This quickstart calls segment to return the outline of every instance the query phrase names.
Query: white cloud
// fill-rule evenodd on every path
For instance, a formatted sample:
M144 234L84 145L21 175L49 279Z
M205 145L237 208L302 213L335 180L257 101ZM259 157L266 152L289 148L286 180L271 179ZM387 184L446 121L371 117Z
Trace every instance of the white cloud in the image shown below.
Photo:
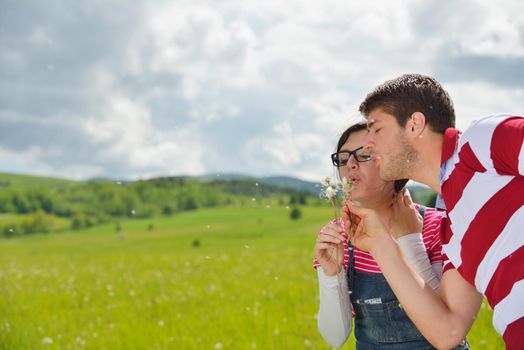
M17 169L74 177L110 176L134 178L160 175L193 174L225 171L261 175L284 174L315 180L330 171L329 156L341 131L350 123L358 119L358 105L368 92L378 84L406 72L418 72L436 76L454 99L458 117L457 126L463 129L472 118L500 111L522 113L524 89L518 76L524 69L524 17L515 15L524 12L524 3L516 0L455 2L444 5L437 1L392 2L388 1L359 2L335 1L310 3L297 0L283 1L192 1L172 1L138 2L133 6L117 1L94 3L82 0L74 5L57 1L43 7L39 2L8 3L9 17L0 14L4 37L0 44L0 147L4 160L0 160L0 169Z

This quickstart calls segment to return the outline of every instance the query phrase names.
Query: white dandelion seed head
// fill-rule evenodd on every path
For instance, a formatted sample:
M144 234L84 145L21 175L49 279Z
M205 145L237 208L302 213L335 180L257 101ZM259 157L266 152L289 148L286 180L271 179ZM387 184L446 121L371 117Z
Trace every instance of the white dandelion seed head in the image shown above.
M333 200L337 195L337 190L334 188L330 186L328 186L325 190L326 199L331 200Z
M53 343L53 339L49 337L44 337L41 342L43 343L41 344L51 344Z

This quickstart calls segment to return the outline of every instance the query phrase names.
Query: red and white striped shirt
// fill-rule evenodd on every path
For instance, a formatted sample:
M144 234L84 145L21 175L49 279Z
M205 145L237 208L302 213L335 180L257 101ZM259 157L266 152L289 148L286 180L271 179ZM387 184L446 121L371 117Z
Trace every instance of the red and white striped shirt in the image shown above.
M494 115L475 122L461 135L456 129L446 129L442 151L441 192L446 206L447 218L443 220L442 239L443 243L444 271L453 267L486 298L494 311L493 322L495 329L502 334L508 349L522 348L524 341L524 147L524 118L506 115Z
M442 262L441 251L441 245L440 228L442 217L442 213L432 208L426 208L422 230L423 241L431 264L438 262ZM369 253L354 247L354 262L355 270L359 272L372 273L382 273L377 263ZM348 244L344 241L344 269L348 269L349 255ZM313 263L314 268L320 266L316 258ZM417 210L419 205L415 204Z

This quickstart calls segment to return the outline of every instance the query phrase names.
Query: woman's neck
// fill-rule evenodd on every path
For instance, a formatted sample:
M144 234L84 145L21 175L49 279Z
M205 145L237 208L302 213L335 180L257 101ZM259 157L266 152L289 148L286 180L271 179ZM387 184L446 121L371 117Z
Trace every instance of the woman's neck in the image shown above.
M371 209L375 210L380 217L388 217L391 215L390 210L394 194L392 190L390 193L385 193L381 194L379 198L367 198L360 201L362 207Z

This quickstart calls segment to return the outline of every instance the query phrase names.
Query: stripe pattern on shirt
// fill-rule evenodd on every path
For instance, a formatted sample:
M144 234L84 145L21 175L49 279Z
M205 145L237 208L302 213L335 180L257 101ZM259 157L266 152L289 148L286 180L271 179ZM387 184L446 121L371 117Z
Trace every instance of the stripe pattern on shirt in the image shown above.
M470 283L485 296L494 310L493 323L498 332L502 334L508 329L523 323L519 321L524 315L524 153L523 149L524 131L524 118L506 115L495 115L474 122L459 138L455 152L445 163L446 172L441 183L442 195L446 205L448 220L445 220L442 240L445 265L444 270L454 267Z

